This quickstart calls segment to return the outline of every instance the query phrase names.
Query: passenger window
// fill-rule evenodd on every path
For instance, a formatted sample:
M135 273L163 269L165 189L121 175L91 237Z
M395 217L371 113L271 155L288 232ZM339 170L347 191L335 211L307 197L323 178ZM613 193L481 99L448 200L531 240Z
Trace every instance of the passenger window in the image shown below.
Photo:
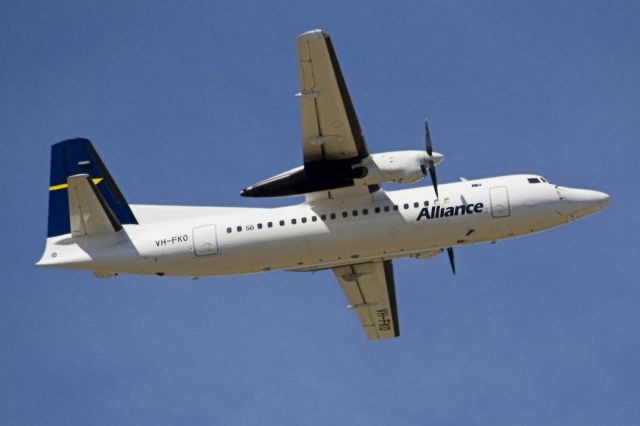
M415 207L413 208L418 208L419 207L419 203L418 202L414 202L413 206Z
M352 214L354 217L358 216L358 212L357 210L353 210L352 213Z
M316 222L317 220L317 216L312 216L312 218L311 216L312 222Z
M363 209L363 215L368 215L368 209Z
M242 230L242 226L237 226L237 232L241 232Z
M394 211L398 211L399 207L398 209L398 205L393 205L393 209Z
M262 229L262 223L258 223L257 225L257 229Z
M307 222L307 218L306 217L302 217L301 220L302 223L306 223Z
M227 233L231 233L232 232L232 228L230 227L227 228Z
M330 216L331 219L335 219L336 218L336 214L335 213L331 213Z
M267 228L272 228L273 227L273 223L272 222L268 222L267 226L269 227Z
M380 207L375 207L374 211L376 214L380 213L381 210Z
M321 216L320 216L322 221L325 221L327 217L325 214L321 214Z
M344 211L343 213L342 211L342 216L343 218L347 218L348 216L348 212Z
M423 203L425 207L428 207L429 205L429 201L424 201L424 203Z
M284 226L285 225L285 221L284 220L280 220L279 222L280 226Z
M404 207L405 211L407 209L409 209L409 204L405 203L403 207Z
M298 222L297 221L296 219L291 219L291 224L294 225Z
M388 212L390 211L390 207L388 206L384 206L384 212Z

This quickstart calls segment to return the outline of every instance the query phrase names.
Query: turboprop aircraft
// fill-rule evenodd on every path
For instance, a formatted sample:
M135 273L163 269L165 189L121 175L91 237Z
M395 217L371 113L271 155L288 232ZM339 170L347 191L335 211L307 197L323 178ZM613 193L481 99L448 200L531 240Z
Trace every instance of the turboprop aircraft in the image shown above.
M80 138L63 141L52 146L47 245L38 265L91 271L98 277L112 277L120 273L195 277L280 270L297 271L332 270L369 339L384 339L400 336L392 261L406 256L424 260L446 251L455 274L454 247L518 237L556 227L606 208L610 197L605 193L554 185L540 175L526 174L484 178L437 185L436 167L445 158L434 150L426 121L424 150L369 153L329 35L320 29L301 34L297 39L301 113L303 165L245 188L240 194L247 197L306 196L303 202L280 208L244 208L150 205L129 205L89 140ZM387 182L412 184L430 174L431 185L387 192L380 186Z

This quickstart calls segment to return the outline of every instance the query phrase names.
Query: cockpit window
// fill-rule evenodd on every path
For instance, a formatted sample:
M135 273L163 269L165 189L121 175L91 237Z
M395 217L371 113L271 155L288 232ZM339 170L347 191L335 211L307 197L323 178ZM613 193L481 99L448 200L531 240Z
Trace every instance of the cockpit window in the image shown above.
M528 178L528 182L532 184L535 183L540 183L540 180L537 178Z
M543 182L548 183L543 177L540 177L540 180Z

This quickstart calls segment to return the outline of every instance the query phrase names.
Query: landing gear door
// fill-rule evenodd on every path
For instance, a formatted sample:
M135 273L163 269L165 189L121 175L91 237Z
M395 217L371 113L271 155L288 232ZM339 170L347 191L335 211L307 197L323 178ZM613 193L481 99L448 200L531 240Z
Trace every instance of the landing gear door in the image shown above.
M502 186L500 187L494 187L490 189L491 211L494 218L508 217L510 214L510 209L507 186Z
M209 256L218 254L218 248L216 230L216 225L203 225L205 226L200 226L193 229L193 244L195 256Z

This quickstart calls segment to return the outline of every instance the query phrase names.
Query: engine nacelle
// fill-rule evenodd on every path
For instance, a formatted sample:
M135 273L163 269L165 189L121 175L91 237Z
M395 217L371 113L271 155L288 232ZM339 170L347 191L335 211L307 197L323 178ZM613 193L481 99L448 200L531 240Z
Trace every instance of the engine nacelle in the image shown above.
M403 184L411 184L423 178L429 166L428 161L429 157L425 151L414 150L416 151L400 151L372 154L353 169L361 167L366 170L361 171L361 178L354 179L355 185L372 185L381 184L387 182L393 182ZM438 164L444 160L444 156L434 152L432 157L434 164Z
M297 195L356 186L367 186L374 187L386 182L393 182L405 184L413 183L425 176L431 160L435 166L445 159L442 155L434 152L430 159L425 151L402 151L373 154L362 160L356 158L340 160L321 160L309 163L257 183L242 190L241 195L251 197L271 197Z

